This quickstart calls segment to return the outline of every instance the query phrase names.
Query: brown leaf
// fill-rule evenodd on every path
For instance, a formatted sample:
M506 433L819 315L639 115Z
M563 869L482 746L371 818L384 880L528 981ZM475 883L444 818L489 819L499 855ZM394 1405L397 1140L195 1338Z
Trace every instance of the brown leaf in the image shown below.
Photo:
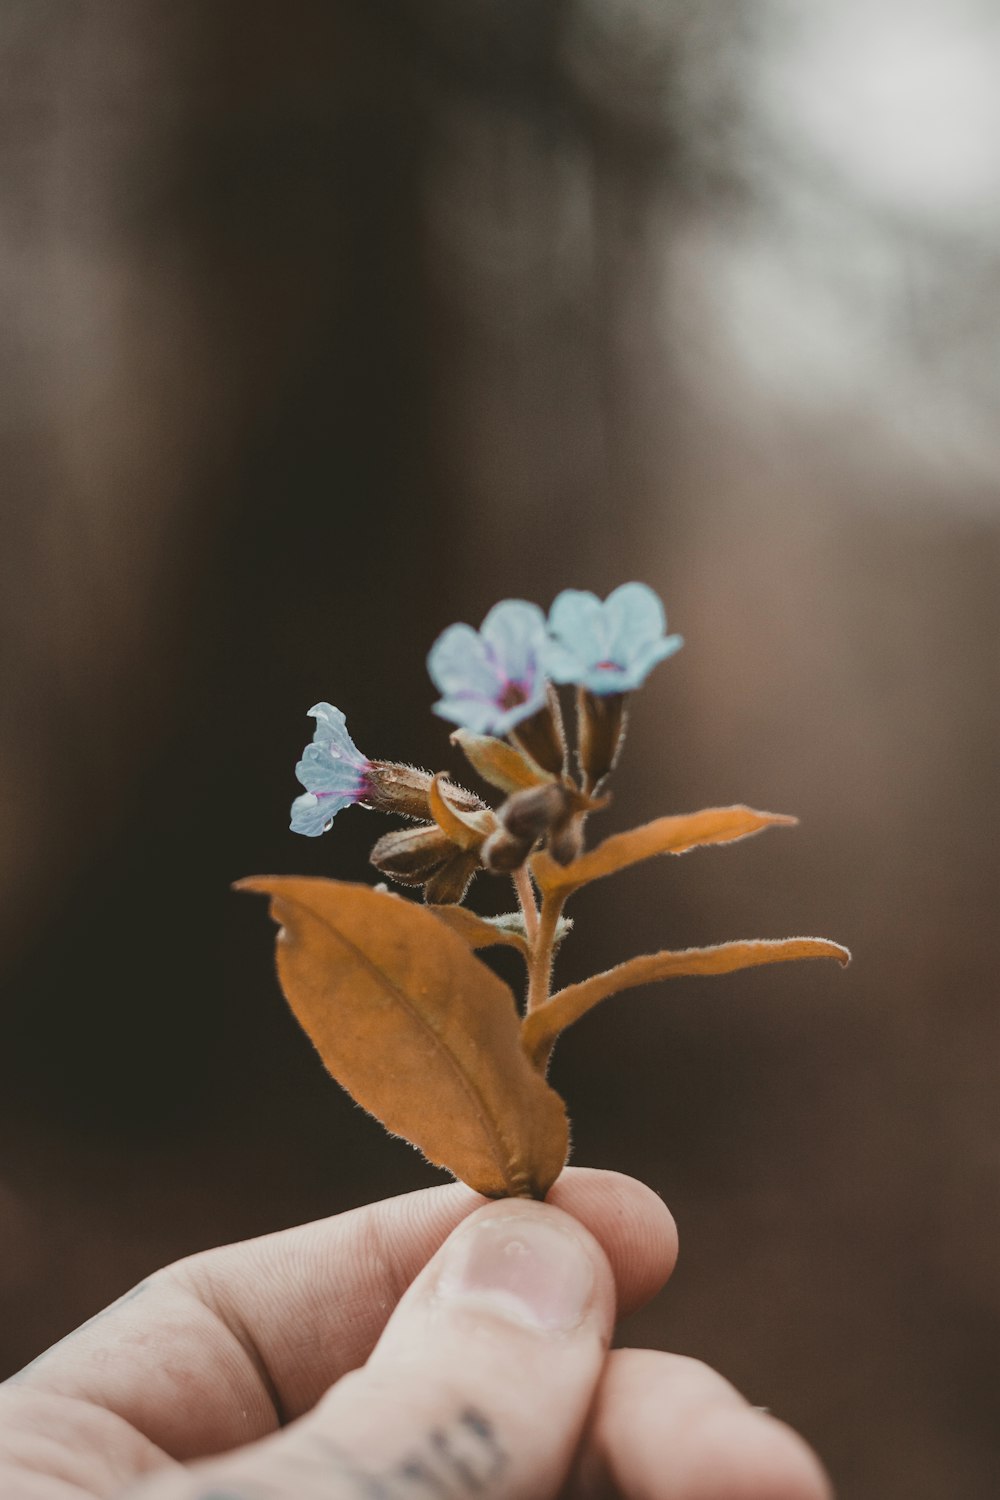
M460 728L451 735L451 741L460 747L472 766L482 778L508 794L552 782L553 776L539 767L526 753L495 737L475 734Z
M587 883L659 854L684 852L696 846L731 842L751 835L771 826L793 826L799 821L794 817L755 811L740 804L732 807L708 809L689 815L663 817L624 833L612 836L566 866L560 866L543 850L532 861L532 872L541 890L567 894Z
M524 935L508 926L500 926L479 916L466 907L453 905L434 906L430 908L435 915L462 938L471 950L498 945L506 945L516 948L526 959L531 953Z
M705 948L698 948L640 956L582 982L563 989L524 1019L522 1032L525 1048L535 1065L543 1065L558 1034L604 999L623 990L669 977L720 974L761 965L810 958L832 957L845 966L851 961L849 950L828 940L813 938L793 938L784 940L763 940L732 942Z
M272 915L281 925L277 943L278 974L287 1000L333 1076L389 1130L414 1142L433 1163L445 1167L485 1196L544 1196L562 1168L567 1152L567 1124L562 1100L531 1067L521 1047L518 1013L511 992L432 911L391 894L364 886L320 879L276 876L240 880L238 888L272 896Z

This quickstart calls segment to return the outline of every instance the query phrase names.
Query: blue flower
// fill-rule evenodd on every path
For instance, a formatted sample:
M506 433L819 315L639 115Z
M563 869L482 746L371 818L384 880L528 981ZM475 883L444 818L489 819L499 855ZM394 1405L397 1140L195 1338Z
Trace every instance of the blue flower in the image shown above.
M660 598L645 585L634 581L616 588L603 603L592 593L566 589L556 599L550 612L549 629L552 637L545 660L546 671L556 683L574 683L599 696L626 693L639 687L656 664L676 652L684 644L681 635L665 636L666 618Z
M295 769L295 776L307 790L292 803L291 830L313 838L329 830L337 813L346 806L365 799L371 792L368 776L371 764L358 750L347 731L345 717L340 710L326 703L319 703L308 711L317 721L312 742L307 746Z
M506 600L492 608L478 633L465 623L451 626L437 639L428 656L428 672L443 697L434 705L435 713L475 733L503 736L544 707L547 700L543 658L546 648L545 617L537 606L521 600Z

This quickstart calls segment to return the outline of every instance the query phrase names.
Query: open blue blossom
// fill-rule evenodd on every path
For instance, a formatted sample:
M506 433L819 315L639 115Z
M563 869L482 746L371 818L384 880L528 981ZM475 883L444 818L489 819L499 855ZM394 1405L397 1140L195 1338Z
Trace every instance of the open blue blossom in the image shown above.
M434 705L435 713L475 733L503 736L544 707L547 700L543 659L546 648L545 616L536 605L520 600L506 600L492 608L478 633L465 623L451 626L437 639L428 656L428 672L443 697Z
M646 585L634 581L616 588L603 603L590 592L566 590L555 599L549 618L550 641L545 660L546 669L554 682L578 684L598 696L627 693L641 686L652 667L681 648L684 639L678 635L665 636L666 618L663 606L657 595Z
M295 769L295 776L307 790L292 803L291 830L313 838L329 830L337 813L346 806L364 799L371 793L369 780L370 762L358 751L346 729L345 716L340 710L326 703L319 703L308 711L317 721L312 742L307 746Z

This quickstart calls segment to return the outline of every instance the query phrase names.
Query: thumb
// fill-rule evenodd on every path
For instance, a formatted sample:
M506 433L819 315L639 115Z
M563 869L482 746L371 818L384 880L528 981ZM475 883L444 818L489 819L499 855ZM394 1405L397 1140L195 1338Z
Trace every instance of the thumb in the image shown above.
M557 1494L569 1470L604 1362L615 1314L613 1276L602 1249L577 1220L549 1205L508 1199L476 1211L456 1229L404 1295L365 1366L338 1382L309 1414L270 1438L211 1462L169 1472L127 1493L143 1500L313 1500L395 1500L418 1495L450 1497L487 1491L492 1499L544 1500Z

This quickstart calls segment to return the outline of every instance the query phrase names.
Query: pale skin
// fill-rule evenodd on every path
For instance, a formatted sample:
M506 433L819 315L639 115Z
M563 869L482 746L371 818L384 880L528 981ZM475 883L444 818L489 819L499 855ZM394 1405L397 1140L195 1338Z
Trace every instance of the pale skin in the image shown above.
M751 1406L720 1376L693 1359L645 1350L608 1350L616 1318L644 1304L669 1278L677 1252L673 1220L659 1199L639 1183L614 1173L570 1168L544 1203L508 1200L488 1204L459 1183L415 1193L260 1239L195 1255L155 1274L0 1387L0 1493L12 1500L453 1500L608 1500L830 1500L832 1491L815 1456L789 1428Z

